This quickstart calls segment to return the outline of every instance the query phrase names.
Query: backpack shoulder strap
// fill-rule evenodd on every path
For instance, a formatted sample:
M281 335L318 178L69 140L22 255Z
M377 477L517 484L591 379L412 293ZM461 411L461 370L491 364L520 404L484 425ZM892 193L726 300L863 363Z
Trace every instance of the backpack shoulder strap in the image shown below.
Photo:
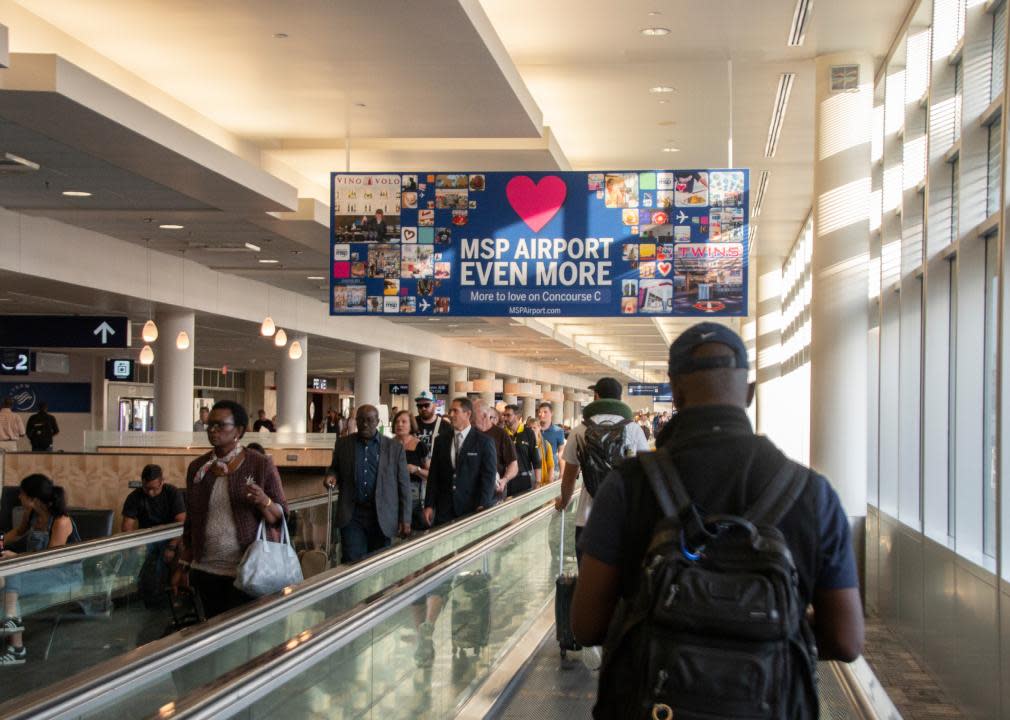
M809 477L809 471L804 467L787 458L757 500L743 515L746 519L760 526L776 526L795 503L805 488Z
M663 448L653 452L641 453L637 455L647 479L664 515L668 517L676 517L692 502L667 451Z

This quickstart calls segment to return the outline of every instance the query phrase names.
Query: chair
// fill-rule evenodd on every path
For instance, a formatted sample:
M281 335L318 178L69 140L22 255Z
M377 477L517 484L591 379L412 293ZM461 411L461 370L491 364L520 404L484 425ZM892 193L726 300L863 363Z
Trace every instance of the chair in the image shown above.
M108 619L111 615L113 607L112 595L116 585L116 579L124 561L122 553L111 557L90 558L83 561L83 578L86 595L54 607L47 615L53 622L44 657L48 658L55 640L56 631L62 622L75 621L90 621ZM68 513L74 522L83 541L112 536L114 511L101 509L68 508Z

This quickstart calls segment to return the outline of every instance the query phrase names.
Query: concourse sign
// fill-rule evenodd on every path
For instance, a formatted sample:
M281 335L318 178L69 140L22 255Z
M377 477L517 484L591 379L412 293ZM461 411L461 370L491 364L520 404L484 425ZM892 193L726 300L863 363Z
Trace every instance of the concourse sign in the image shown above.
M604 317L625 316L722 317L746 315L749 226L749 172L745 169L687 169L587 172L459 172L331 174L330 315L402 315L510 317Z
M130 347L130 327L128 318L105 316L60 316L9 315L0 317L0 346L40 348L76 348L121 349Z

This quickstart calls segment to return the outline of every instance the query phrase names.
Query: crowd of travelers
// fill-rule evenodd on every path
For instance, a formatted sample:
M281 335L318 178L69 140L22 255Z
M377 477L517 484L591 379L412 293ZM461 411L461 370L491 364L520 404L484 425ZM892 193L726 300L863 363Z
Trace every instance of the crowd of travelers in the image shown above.
M581 479L575 526L578 571L568 608L557 608L580 646L602 648L595 718L635 716L673 717L676 711L692 716L816 717L816 659L853 660L863 649L863 617L848 518L827 478L785 457L767 438L754 434L746 411L753 397L745 345L736 333L719 324L701 323L682 333L670 348L668 370L675 412L637 413L621 400L624 388L617 379L604 377L593 385L594 398L570 431L554 423L551 403L540 403L534 417L523 417L519 407L456 397L442 417L427 390L414 398L415 412L400 409L392 418L390 437L379 431L379 408L363 403L347 419L331 411L323 422L337 438L323 484L339 493L332 517L339 533L342 563L355 563L401 539L487 509L507 499L560 479L555 509L566 511ZM208 619L253 599L235 584L244 555L262 523L270 537L279 537L288 507L277 468L259 445L242 442L247 428L274 430L262 411L253 426L243 406L223 400L200 415L212 449L189 464L183 490L165 482L160 466L148 465L123 505L122 529L128 532L181 521L182 536L157 547L155 576L167 579L172 592L194 591ZM35 473L20 482L20 502L26 511L5 540L29 553L80 541L63 489ZM25 662L19 599L58 584L80 584L79 566L69 565L0 579L3 605L0 633L8 638L0 666ZM433 629L446 598L437 592L414 603L417 665L429 668L434 658ZM738 680L744 670L766 679L758 689ZM0 426L21 430L0 412ZM6 548L0 560L17 554Z

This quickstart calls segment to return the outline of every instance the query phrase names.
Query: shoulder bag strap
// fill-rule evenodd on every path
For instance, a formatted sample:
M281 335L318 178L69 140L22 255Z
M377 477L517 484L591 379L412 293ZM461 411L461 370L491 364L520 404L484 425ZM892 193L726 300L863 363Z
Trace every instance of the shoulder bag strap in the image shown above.
M690 498L668 453L664 448L653 452L640 453L637 457L640 461L644 472L663 513L667 517L675 517L692 503Z
M795 503L805 488L809 477L809 470L787 458L755 503L743 514L746 519L759 526L776 526Z

